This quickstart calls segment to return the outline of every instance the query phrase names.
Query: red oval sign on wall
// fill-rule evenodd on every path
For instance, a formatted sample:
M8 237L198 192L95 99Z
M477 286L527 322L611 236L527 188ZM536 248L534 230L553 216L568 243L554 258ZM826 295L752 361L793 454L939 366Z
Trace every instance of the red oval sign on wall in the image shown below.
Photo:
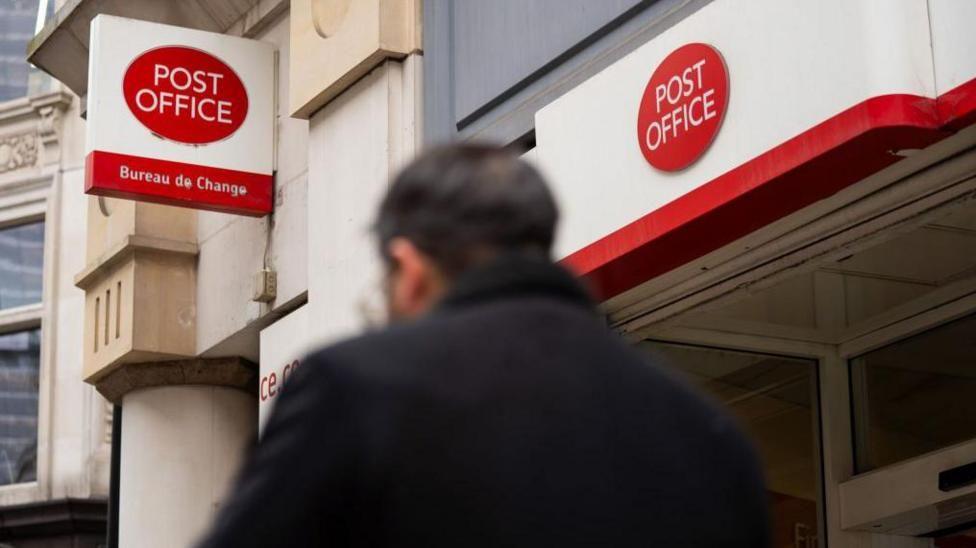
M647 161L654 167L664 171L679 171L694 163L710 145L723 121L728 101L728 74L722 55L710 45L693 43L679 48L666 57L653 73L645 89L638 113L637 134L640 148Z
M248 109L248 96L242 81L230 67L218 58L201 50L180 46L165 46L144 52L129 65L123 79L123 93L129 109L138 120L152 132L164 138L182 143L197 145L215 142L227 138L241 126L246 117Z

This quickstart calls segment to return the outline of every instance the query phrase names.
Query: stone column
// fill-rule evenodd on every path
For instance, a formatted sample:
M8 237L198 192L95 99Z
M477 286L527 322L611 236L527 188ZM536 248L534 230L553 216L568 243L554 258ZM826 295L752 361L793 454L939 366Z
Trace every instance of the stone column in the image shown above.
M143 388L126 394L123 399L120 475L119 540L121 548L162 548L191 546L209 526L238 468L245 446L255 433L257 405L254 396L233 388L197 385Z
M91 198L87 224L87 268L76 277L76 284L85 290L84 378L108 400L122 407L120 458L119 539L122 548L163 548L191 546L212 521L243 456L245 446L254 439L257 423L256 366L240 358L197 358L196 322L197 268L196 215L195 211L143 203Z
M235 357L127 364L114 370L97 385L100 392L123 407L121 440L119 538L121 547L159 548L191 545L209 526L239 467L246 445L254 439L256 429L255 370L253 365Z

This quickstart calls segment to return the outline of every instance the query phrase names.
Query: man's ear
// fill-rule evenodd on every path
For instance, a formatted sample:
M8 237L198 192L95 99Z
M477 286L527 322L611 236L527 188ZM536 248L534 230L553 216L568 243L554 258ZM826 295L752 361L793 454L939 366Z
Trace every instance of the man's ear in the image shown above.
M393 315L403 318L417 317L427 311L440 297L444 289L442 276L432 260L411 241L402 237L396 237L389 242L387 252L394 265L390 298L391 311Z

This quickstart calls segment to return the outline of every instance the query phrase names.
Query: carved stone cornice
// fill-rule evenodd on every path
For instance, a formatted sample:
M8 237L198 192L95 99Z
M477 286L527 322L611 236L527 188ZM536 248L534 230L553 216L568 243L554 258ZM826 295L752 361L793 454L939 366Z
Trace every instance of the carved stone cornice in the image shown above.
M215 386L240 389L252 395L257 395L257 366L243 358L232 357L228 358L194 358L179 360L138 363L127 363L118 367L95 383L96 388L105 398L114 403L121 404L124 395L138 389L163 386L186 385L198 385Z
M58 161L57 146L59 137L62 115L71 105L74 96L64 91L57 91L39 95L0 102L0 175L23 169L37 167Z
M56 111L63 111L70 107L73 97L69 92L60 89L51 92L0 102L0 125L8 125L12 123L29 119L42 119L46 113L52 113Z
M27 167L33 167L38 163L40 134L31 132L12 135L0 136L0 173L4 173Z

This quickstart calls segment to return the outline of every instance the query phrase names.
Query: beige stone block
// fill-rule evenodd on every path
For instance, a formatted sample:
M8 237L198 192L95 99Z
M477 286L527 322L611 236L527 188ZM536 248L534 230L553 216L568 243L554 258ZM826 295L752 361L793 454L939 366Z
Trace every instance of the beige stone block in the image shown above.
M89 197L88 204L86 250L86 267L75 277L75 284L85 291L83 355L83 376L89 383L95 383L122 363L169 360L196 355L196 294L197 216L193 210L132 201Z
M124 363L169 360L194 355L196 343L196 311L195 307L196 285L196 247L187 243L184 248L166 249L152 246L158 242L146 242L131 236L115 257L81 274L76 283L86 292L85 304L83 376L87 382L94 383Z
M135 202L118 199L89 196L87 201L88 205L86 251L85 267L98 263L109 250L116 246L135 231Z
M196 242L197 228L196 212L189 209L128 200L89 196L88 201L86 264L91 265L104 261L126 238L132 235L149 237L180 242Z
M387 58L402 58L421 49L421 0L294 0L291 4L291 30L289 103L292 117L307 118Z

